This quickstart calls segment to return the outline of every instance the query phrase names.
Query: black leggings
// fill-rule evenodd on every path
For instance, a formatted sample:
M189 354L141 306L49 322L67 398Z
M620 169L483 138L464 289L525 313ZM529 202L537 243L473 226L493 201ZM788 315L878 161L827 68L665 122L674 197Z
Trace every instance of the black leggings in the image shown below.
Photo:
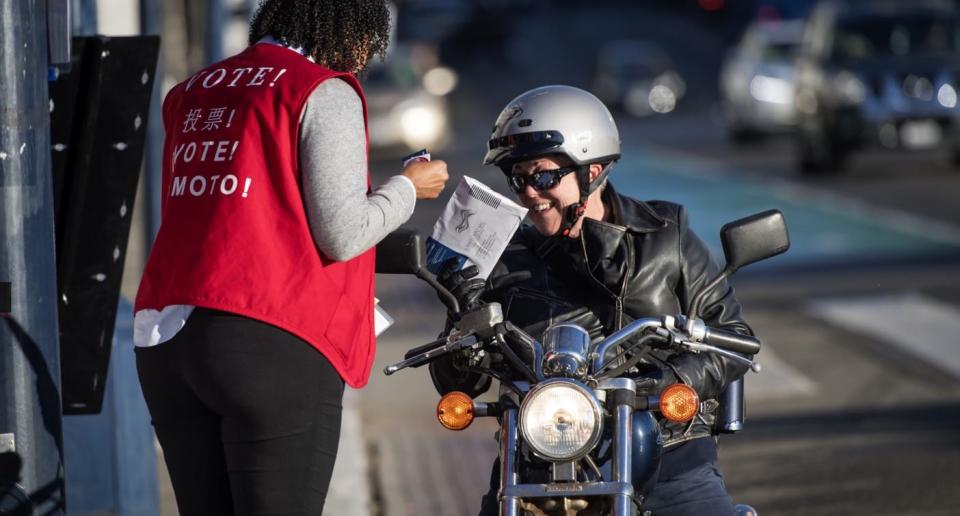
M140 382L166 462L181 516L321 514L337 451L344 382L323 355L302 340L275 327L251 319L197 307L184 327L172 340L149 348L137 348L136 355Z

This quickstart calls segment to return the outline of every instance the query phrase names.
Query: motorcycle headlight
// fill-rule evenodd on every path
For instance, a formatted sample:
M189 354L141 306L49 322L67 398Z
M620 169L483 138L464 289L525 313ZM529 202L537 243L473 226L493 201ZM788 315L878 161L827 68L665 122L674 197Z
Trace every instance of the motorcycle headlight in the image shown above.
M564 461L576 459L588 453L597 443L600 437L602 428L602 414L599 402L590 390L578 382L567 379L556 379L540 383L529 392L521 404L519 416L520 429L523 439L538 456L553 461Z

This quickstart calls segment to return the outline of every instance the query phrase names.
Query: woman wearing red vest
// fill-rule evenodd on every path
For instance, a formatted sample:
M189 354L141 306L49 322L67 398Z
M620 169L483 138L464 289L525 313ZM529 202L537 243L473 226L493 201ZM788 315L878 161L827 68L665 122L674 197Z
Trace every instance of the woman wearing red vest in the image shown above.
M250 46L239 54L207 67L172 89L162 104L165 130L161 226L147 263L135 304L135 340L141 384L166 461L181 514L321 514L337 450L344 383L361 388L369 376L374 350L373 315L374 244L410 217L416 199L436 199L448 178L443 161L416 162L372 191L367 168L366 109L363 93L354 75L364 68L369 58L386 50L390 20L385 0L265 0L251 23Z

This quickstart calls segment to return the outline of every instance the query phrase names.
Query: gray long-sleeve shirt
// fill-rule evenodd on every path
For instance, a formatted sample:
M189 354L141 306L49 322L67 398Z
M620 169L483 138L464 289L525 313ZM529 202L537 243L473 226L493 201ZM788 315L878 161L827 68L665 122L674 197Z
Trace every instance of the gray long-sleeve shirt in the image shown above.
M394 176L367 195L367 160L362 106L359 96L349 84L339 79L331 79L321 83L310 95L302 116L299 139L301 180L304 200L310 227L318 249L332 260L344 261L361 254L409 219L414 209L416 192L412 182L404 176Z

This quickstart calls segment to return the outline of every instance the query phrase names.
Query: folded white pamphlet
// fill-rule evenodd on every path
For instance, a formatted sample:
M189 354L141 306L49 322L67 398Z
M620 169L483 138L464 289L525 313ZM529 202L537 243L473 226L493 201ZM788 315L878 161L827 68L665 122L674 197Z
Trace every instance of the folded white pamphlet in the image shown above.
M472 264L478 267L480 279L487 278L525 216L528 210L471 177L464 176L434 227L431 235L426 242L427 268L435 274L439 273L445 263L452 258L458 260L461 269Z

